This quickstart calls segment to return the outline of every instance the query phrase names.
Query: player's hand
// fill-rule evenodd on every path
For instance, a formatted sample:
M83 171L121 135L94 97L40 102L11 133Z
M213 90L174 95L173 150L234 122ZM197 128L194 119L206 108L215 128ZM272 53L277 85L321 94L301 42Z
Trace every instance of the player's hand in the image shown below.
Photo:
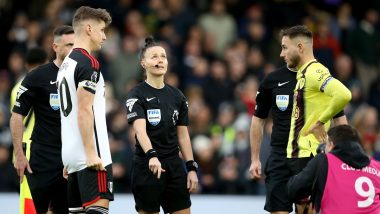
M14 161L14 166L20 179L20 183L22 183L24 175L25 170L27 169L27 170L30 174L33 173L28 161L24 154L18 154L20 155L16 155L15 162Z
M149 164L149 169L154 175L158 174L157 175L158 180L161 176L161 173L164 172L165 172L165 170L161 168L161 164L157 157L152 157L151 159L150 157Z
M92 155L87 157L86 164L88 168L93 169L99 171L105 171L107 170L103 167L102 162L102 160L96 155Z
M189 192L193 192L197 189L198 185L198 179L197 175L195 171L189 171L187 177L187 187L189 190Z
M322 122L318 121L303 135L307 136L305 135L313 134L320 143L326 143L327 141L327 134L325 130L324 124Z
M250 174L253 179L257 179L261 178L261 164L260 160L253 160L251 164L249 170Z
M64 166L63 171L63 176L67 181L68 177L68 173L67 166Z

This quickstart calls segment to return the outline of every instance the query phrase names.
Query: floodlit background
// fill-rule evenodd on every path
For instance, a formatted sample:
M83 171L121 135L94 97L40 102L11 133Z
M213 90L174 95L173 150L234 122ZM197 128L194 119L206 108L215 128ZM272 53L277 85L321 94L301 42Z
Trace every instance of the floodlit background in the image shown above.
M62 24L69 24L76 9L82 5L105 8L111 13L113 21L107 32L107 40L103 48L96 55L107 83L107 119L114 166L114 188L117 193L130 193L131 164L135 140L133 131L127 124L127 117L124 105L126 94L134 85L144 79L138 60L139 49L147 35L154 35L156 39L162 42L169 56L169 70L166 76L166 82L181 89L189 101L190 132L195 156L200 166L200 188L194 203L194 209L209 195L226 195L232 199L232 195L249 196L252 204L239 205L239 200L231 205L237 209L245 206L254 213L262 212L265 192L264 180L251 180L248 173L250 162L249 133L250 120L254 110L256 93L260 81L270 72L284 64L279 56L281 48L278 34L280 29L297 24L305 24L313 31L315 56L322 63L329 68L331 73L351 90L353 97L345 112L349 120L360 132L365 150L380 161L379 113L380 109L380 83L379 54L380 48L379 1L363 0L359 1L327 0L312 1L292 0L261 1L243 0L67 0L0 0L0 46L1 50L0 65L0 192L17 192L18 182L11 160L12 147L9 125L9 96L11 88L26 72L24 64L27 50L37 46L43 47L52 59L52 30ZM261 159L263 166L270 149L271 120L266 123ZM217 207L218 212L226 209L229 199L224 197ZM129 195L119 195L128 199L128 203L115 202L132 206L133 202ZM18 205L13 195L9 206ZM0 195L0 204L4 202L5 196Z

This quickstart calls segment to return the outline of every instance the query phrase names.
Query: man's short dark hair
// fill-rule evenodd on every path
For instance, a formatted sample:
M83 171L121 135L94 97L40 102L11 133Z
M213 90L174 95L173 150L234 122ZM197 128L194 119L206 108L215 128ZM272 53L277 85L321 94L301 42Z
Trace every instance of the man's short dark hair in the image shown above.
M291 39L292 39L298 36L303 36L311 39L312 37L312 32L304 25L298 25L285 29L281 30L280 35L281 37L286 36L287 36Z
M47 53L43 48L39 47L35 47L28 50L26 56L26 63L30 65L41 64L45 63L47 59Z
M81 7L77 9L74 15L72 22L72 26L74 27L78 25L81 22L85 20L91 19L94 20L101 20L105 22L106 26L108 26L112 21L112 19L110 15L107 11L107 10L99 8L96 9L91 7L85 6L81 6Z
M335 145L342 143L350 142L360 142L359 134L358 134L357 130L349 125L340 125L338 126L332 127L327 133L330 139L334 144Z
M57 27L54 31L54 36L60 36L69 34L73 34L74 32L73 28L71 26L67 25L62 25L64 26Z

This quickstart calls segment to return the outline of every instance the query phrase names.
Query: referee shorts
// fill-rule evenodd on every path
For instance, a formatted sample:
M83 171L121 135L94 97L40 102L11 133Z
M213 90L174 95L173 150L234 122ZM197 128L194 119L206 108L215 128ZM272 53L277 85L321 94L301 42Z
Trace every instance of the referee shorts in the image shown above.
M286 187L287 183L292 176L299 173L307 164L312 157L304 158L296 158L288 159L286 156L286 148L277 147L273 147L267 161L265 168L264 167L266 190L266 201L264 209L269 212L285 211L292 212L293 210L293 206L292 202L288 198L287 191L284 191L284 187Z
M161 205L165 213L170 213L189 208L191 205L189 190L187 188L187 175L185 171L183 161L178 157L166 160L160 160L162 168L166 170L166 171L162 173L160 179L157 179L157 175L153 175L148 166L148 160L135 157L133 166L132 177L132 190L135 201L135 207L138 212L140 210L148 212L159 212Z
M67 190L67 181L63 178L62 173L63 168L58 170L45 172L35 172L31 174L26 173L27 179L33 200L34 205L36 209L37 213L46 213L50 209L55 213L64 214L68 213Z
M112 164L110 164L105 167L106 171L99 171L92 169L88 168L72 173L68 175L68 199L69 207L71 208L86 207L94 203L100 199L107 199L110 201L114 201L113 190L113 183Z

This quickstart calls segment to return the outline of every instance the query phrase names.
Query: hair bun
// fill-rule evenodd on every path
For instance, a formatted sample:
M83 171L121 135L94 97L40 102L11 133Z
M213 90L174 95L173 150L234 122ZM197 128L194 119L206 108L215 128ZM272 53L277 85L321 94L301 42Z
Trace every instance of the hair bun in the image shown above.
M145 40L145 47L148 47L155 43L154 38L151 34L150 36L146 37Z

